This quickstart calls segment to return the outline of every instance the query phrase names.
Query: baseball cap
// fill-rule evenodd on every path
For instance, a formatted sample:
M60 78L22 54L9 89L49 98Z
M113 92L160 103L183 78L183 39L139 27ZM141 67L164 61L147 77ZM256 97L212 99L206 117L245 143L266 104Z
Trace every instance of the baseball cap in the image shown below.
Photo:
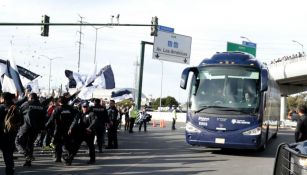
M85 102L82 102L81 106L84 107L89 107L89 103L87 101L83 101Z

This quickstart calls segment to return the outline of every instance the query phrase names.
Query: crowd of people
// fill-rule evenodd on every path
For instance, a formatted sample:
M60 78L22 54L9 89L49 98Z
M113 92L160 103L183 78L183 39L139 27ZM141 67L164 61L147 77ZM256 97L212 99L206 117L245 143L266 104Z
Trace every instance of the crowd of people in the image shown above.
M6 92L1 94L0 103L0 148L3 153L3 157L6 167L6 174L10 175L14 174L14 163L13 154L15 150L26 158L23 166L29 167L34 159L33 155L34 145L46 148L54 149L55 154L54 162L62 162L69 166L78 152L82 143L85 142L89 150L89 159L88 164L95 164L95 146L94 141L96 136L97 142L98 152L102 152L103 148L108 149L118 149L117 131L121 125L121 117L125 116L125 128L129 133L133 133L133 127L136 120L139 124L139 132L143 126L146 133L146 124L150 119L150 115L147 114L145 108L140 112L135 108L133 102L131 106L117 107L114 100L110 100L107 108L105 101L98 99L93 99L90 101L76 100L76 93L70 96L69 92L57 98L41 98L35 93L26 92L22 99L17 100L14 94ZM108 143L105 145L105 141L106 129L107 131ZM65 149L65 155L63 152Z
M304 57L306 56L305 52L297 52L299 53L287 56L283 56L283 57L272 60L270 64L274 64L282 62L287 62L285 61L293 60L299 58Z

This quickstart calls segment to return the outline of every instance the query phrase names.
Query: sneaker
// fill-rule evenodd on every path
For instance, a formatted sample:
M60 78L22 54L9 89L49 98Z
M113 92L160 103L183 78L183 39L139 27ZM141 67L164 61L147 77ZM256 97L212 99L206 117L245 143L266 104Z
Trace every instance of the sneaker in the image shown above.
M18 151L18 154L25 155L25 151L20 151L22 150Z
M22 165L25 167L30 167L31 165L31 161L24 161L26 162Z
M68 158L64 158L65 164L66 166L70 166L72 164L72 160Z
M86 163L89 164L95 164L95 160L90 160Z
M50 146L43 146L42 150L45 151L52 151L54 149Z
M31 156L27 156L26 159L29 161L34 161L35 159L32 154Z
M6 168L6 172L5 170L6 174L7 175L14 175L14 170L15 172L14 168Z
M62 162L61 159L55 158L57 159L53 159L55 160L53 161L57 163Z

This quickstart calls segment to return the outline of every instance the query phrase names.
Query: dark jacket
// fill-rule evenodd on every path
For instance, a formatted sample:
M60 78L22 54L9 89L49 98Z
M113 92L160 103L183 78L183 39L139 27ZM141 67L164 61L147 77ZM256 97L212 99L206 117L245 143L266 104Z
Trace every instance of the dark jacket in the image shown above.
M113 122L113 125L117 124L118 120L117 121L118 111L116 107L110 107L108 110L108 114L109 120Z
M109 123L109 121L107 109L100 105L96 106L94 106L90 107L90 112L92 112L96 115L97 119L97 127L105 126L106 123Z
M304 113L304 115L300 116L297 121L297 126L295 132L295 141L298 142L302 141L307 140L307 117Z
M78 115L78 111L71 106L67 105L60 105L62 106L57 106L54 110L46 125L47 128L51 126L52 126L53 122L55 125L55 135L66 135L68 131L71 127L74 120Z
M46 115L46 110L41 103L37 100L30 100L32 101L28 101L22 104L21 108L21 112L23 116L24 122L22 126L23 127L29 128L39 131L37 130L41 130L44 128L44 124Z
M4 133L4 123L5 117L11 105L12 105L14 104L9 105L5 104L1 104L0 107L0 135L3 135Z
M97 118L97 117L94 112L90 112L89 110L89 112L82 114L75 118L72 124L71 129L74 130L79 130L76 132L81 132L85 131L86 128L91 129L93 132L91 133L94 133L95 128L96 130Z

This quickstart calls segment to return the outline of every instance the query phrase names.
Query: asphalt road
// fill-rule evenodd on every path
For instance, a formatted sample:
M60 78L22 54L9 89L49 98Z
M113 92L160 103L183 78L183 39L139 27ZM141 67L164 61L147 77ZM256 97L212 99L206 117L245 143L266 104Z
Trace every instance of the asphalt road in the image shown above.
M87 165L86 162L88 159L86 152L86 147L83 148L73 162L72 166L66 166L60 163L52 163L52 152L46 152L42 153L38 149L35 154L36 159L33 163L33 167L22 167L24 159L19 155L14 155L19 158L15 161L17 174L28 175L53 175L55 174L68 175L76 174L74 175L88 174L92 175L109 174L122 174L129 175L142 174L177 175L194 174L219 175L223 174L232 175L244 174L255 175L271 175L273 171L275 152L278 145L282 142L292 143L294 141L293 136L293 131L290 129L281 129L278 135L277 139L272 140L264 152L258 152L247 150L225 150L191 146L185 143L184 136L184 131L183 124L178 124L177 130L171 132L169 123L168 122L166 128L162 128L149 126L146 133L137 131L132 134L122 131L119 132L119 149L115 150L105 150L104 153L97 153L97 161L95 165ZM0 164L0 174L4 174L4 163L1 157Z

